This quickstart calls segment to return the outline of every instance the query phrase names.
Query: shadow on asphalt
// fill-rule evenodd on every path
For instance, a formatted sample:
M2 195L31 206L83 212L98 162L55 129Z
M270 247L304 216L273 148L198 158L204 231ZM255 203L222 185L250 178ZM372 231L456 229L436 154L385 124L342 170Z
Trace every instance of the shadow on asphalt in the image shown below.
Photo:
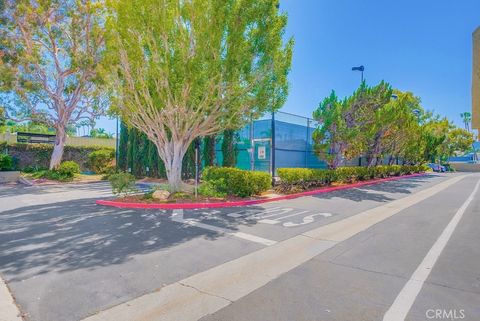
M171 220L172 211L158 210L144 210L122 209L95 205L95 198L21 207L0 213L0 270L8 281L15 281L53 271L59 272L119 264L129 260L131 256L163 250L199 237L215 239L224 234L176 222ZM342 198L359 202L366 200L386 202L394 199L379 192L410 194L410 190L430 180L434 175L417 177L353 189L315 195L318 199ZM225 214L241 210L241 208L222 209L221 214L215 210L184 211L184 219L195 218L204 223L238 231L238 225L257 225L256 219L229 217ZM75 189L102 190L106 187L103 182L71 186ZM38 191L31 190L27 192L11 189L12 195L35 193L50 193L46 187ZM264 208L252 206L246 209L252 213L259 212Z
M318 194L312 196L321 199L341 198L359 202L367 200L378 202L387 202L395 199L389 196L381 193L390 193L411 194L413 188L419 187L420 185L429 181L433 178L440 175L431 174L429 175L397 180L372 185L368 185L358 188L344 190L327 193Z
M93 183L72 183L62 184L42 185L38 185L30 186L21 184L11 185L0 185L0 198L23 195L43 195L50 194L54 193L58 191L79 191L83 190L90 191L99 191L112 190L108 182L95 182Z
M95 199L83 199L79 200L24 207L0 213L0 270L8 281L18 281L25 278L54 271L58 272L97 267L123 263L133 255L143 254L165 249L198 237L214 239L223 234L171 221L171 211L122 209L95 205ZM228 220L222 226L231 229L241 223Z

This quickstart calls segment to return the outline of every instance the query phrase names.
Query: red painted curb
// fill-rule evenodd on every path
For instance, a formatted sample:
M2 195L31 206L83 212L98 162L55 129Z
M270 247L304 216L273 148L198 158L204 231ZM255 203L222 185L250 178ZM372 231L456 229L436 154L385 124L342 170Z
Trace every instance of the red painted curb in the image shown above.
M340 186L332 187L309 191L286 195L278 197L265 199L229 202L207 203L182 203L176 204L170 203L160 204L132 203L104 200L97 200L95 204L123 208L150 209L190 209L213 208L218 208L233 207L253 205L271 202L291 199L318 194L326 193L334 191L350 189L367 185L371 185L400 179L427 175L424 173L419 173L417 174L413 174L382 179L378 179Z

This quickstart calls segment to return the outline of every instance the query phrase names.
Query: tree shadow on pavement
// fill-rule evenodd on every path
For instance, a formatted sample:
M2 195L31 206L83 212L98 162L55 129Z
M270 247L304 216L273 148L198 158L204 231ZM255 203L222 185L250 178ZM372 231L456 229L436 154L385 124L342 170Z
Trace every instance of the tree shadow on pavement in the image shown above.
M369 185L361 187L361 189L372 191L376 191L383 192L392 193L411 194L413 189L431 180L426 177L413 177L411 178L403 179L377 184Z
M365 201L366 200L378 202L387 202L395 199L383 193L389 193L393 194L397 193L404 194L411 194L413 189L420 186L431 179L433 175L423 176L409 178L369 185L366 185L361 187L314 195L314 197L321 199L341 198L351 200L357 202Z
M0 212L0 270L10 282L54 271L58 272L118 264L127 261L133 255L148 253L168 248L195 238L201 237L215 239L223 234L178 223L171 220L171 211L122 209L95 205L94 198L25 207L7 211ZM235 228L232 224L228 228Z
M362 189L354 189L350 189L325 193L314 195L312 196L319 199L329 199L336 198L345 199L357 202L366 201L366 200L378 202L388 202L394 199L381 193L377 193L370 191L370 192L366 190Z
M0 185L0 198L4 198L9 197L23 195L21 196L36 195L46 195L59 192L80 191L103 192L107 191L110 192L111 188L108 182L93 182L89 183L69 183L45 185L36 185L30 186L22 184L8 185Z

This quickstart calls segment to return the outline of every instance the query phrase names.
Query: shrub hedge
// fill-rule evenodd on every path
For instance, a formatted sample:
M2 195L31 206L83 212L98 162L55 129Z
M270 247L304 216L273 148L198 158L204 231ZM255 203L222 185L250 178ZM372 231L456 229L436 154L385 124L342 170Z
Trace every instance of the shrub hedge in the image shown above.
M110 149L103 149L97 150L88 154L89 163L88 161L89 168L93 170L96 173L106 173L112 165L113 159L114 161L115 154L114 150Z
M224 195L230 195L242 197L246 197L259 194L268 190L271 186L271 175L264 172L260 172L241 170L237 168L223 167L206 167L203 171L202 176L202 180L208 185L204 188L211 194Z
M43 144L13 143L0 142L0 153L5 152L12 156L19 170L42 169L47 169L49 166L50 158L53 151L53 144ZM63 160L68 161L74 161L80 165L81 171L89 170L89 159L88 155L92 152L98 150L110 150L113 154L115 150L101 146L74 146L66 145L64 151Z
M13 169L14 165L13 158L9 155L1 153L0 154L0 171L8 171Z
M307 189L313 187L328 185L333 182L350 183L357 181L362 181L377 178L382 178L424 172L430 169L425 165L384 165L373 167L341 167L334 170L299 168L280 168L276 170L281 181L277 189L282 192L293 192Z

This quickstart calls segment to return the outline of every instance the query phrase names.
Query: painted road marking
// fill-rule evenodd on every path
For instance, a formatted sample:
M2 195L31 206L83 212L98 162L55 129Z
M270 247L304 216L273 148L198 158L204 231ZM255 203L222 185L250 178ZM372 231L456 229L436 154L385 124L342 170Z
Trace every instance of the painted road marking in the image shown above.
M330 217L333 215L330 213L313 213L309 210L300 210L296 212L288 214L286 214L295 210L292 208L272 207L274 208L268 208L264 210L256 209L248 209L235 212L227 214L227 216L235 218L254 219L258 220L258 224L259 223L274 225L278 224L283 223L282 226L287 227L294 227L309 224L314 222L316 217L321 216L326 217ZM303 214L311 214L302 218L301 222L297 223L292 221L285 222L286 219Z
M276 244L278 242L271 240L250 234L245 233L236 231L229 229L219 227L203 223L202 223L196 219L190 218L185 220L183 210L179 210L174 210L172 216L172 220L179 223L186 224L213 231L220 233L226 234L246 240L253 242L262 244L268 246Z
M308 211L300 211L298 212L280 217L273 220L271 219L263 219L259 221L259 223L274 224L282 223L281 222L281 220L287 218L303 214L310 212ZM271 217L269 216L263 216L266 217Z
M285 213L294 210L291 208L283 208L276 207L272 208L269 208L264 210L256 209L247 209L227 214L227 216L235 218L239 218L242 217L248 219L252 219L265 218L283 214ZM269 214L272 213L274 214Z
M383 321L403 321L407 315L421 290L425 281L428 277L434 266L449 240L467 208L472 201L480 186L480 179L476 185L473 191L453 217L422 261L398 295L394 302L384 316Z
M315 222L314 217L318 216L329 217L333 215L329 213L319 213L310 215L304 217L302 222L298 223L291 222L287 222L282 225L285 227L292 227L304 225L309 224Z

